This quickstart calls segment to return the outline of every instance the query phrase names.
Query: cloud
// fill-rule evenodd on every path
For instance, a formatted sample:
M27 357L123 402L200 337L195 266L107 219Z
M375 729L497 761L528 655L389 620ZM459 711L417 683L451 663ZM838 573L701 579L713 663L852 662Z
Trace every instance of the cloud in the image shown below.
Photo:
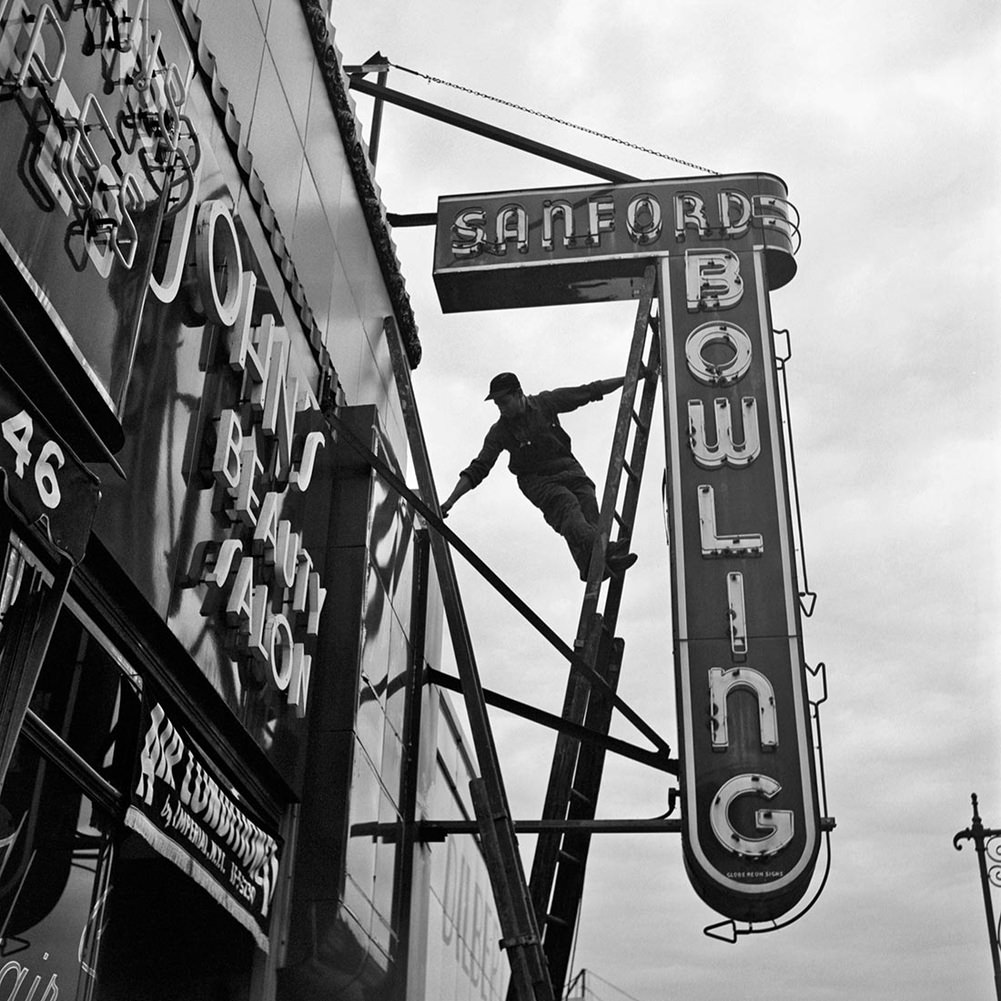
M379 48L402 63L623 139L723 170L768 170L784 177L803 221L797 278L771 298L775 325L791 329L794 354L788 368L806 552L818 610L804 625L807 660L828 664L829 696L822 717L834 857L827 889L810 913L790 927L723 946L701 934L717 917L687 886L678 836L594 837L575 961L644 1001L662 997L895 1001L990 996L990 972L973 850L953 851L951 836L970 821L970 792L979 792L986 821L1001 827L1001 733L996 661L1001 638L998 518L1001 348L996 272L1001 253L1001 135L995 105L1001 50L1001 8L986 0L949 5L775 0L752 6L706 2L593 4L515 2L498 9L449 1L334 5L339 43L353 61ZM584 381L621 371L633 319L633 304L441 315L430 277L433 239L427 230L396 232L426 356L413 376L440 493L476 452L493 415L483 388L496 371L515 369L532 389ZM386 113L378 176L393 211L428 211L439 194L586 182L580 174L402 112ZM573 639L582 589L565 548L500 469L456 507L448 523L568 640ZM628 575L618 630L627 643L620 692L672 743L675 735L670 595L659 480L665 461L660 427L652 438L633 544L641 559ZM458 569L483 683L551 711L560 711L566 664L468 570ZM539 140L646 177L680 176L687 167L393 71L390 83ZM526 817L540 810L553 734L496 711L491 716L515 814ZM665 776L609 755L600 803L603 816L652 816L667 805ZM607 460L615 404L607 401L575 412L566 422L582 460L600 486ZM613 733L643 743L629 724L616 718Z

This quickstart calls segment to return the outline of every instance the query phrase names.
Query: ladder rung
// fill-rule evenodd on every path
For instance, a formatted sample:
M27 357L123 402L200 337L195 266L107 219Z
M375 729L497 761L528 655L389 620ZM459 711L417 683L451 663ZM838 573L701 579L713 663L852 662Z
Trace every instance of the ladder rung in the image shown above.
M585 861L578 856L561 849L558 854L560 859L566 862L570 862L577 866L583 866Z
M640 429L645 432L649 430L650 426L650 422L645 420L640 416L634 408L632 411L632 417L634 422L638 427Z
M547 923L551 923L564 928L569 927L570 923L569 921L552 913L548 913L546 916Z
M571 797L588 804L594 804L594 798L586 793L575 787L570 790Z
M629 476L633 479L638 481L640 477L639 473L630 466L628 462L623 461L623 471Z
M617 511L613 511L613 518L620 526L625 527L627 523L623 516Z

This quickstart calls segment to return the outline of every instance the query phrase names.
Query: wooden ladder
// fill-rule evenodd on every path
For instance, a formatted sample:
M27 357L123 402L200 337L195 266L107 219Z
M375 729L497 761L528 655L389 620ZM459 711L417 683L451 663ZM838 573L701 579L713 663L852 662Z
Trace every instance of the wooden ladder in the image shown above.
M574 646L577 660L572 664L564 702L563 719L605 735L609 732L624 644L614 636L625 574L611 576L602 596L605 555L614 525L618 541L631 539L656 397L660 364L660 347L656 317L652 314L657 272L652 264L645 271L622 391L593 553ZM591 832L573 825L594 819L605 754L604 746L561 733L557 739L542 818L564 822L563 829L539 834L531 872L530 889L536 919L540 928L551 983L559 987L565 984L583 888Z

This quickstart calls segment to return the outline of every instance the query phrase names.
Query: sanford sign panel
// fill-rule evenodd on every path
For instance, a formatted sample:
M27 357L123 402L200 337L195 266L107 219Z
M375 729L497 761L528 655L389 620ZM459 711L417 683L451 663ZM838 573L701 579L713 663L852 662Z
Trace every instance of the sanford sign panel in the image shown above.
M790 280L796 270L793 255L798 246L798 218L780 179L768 174L748 174L638 182L625 184L451 196L439 198L433 275L444 312L633 298L648 258L682 255L688 250L723 245L734 253L761 247L766 253L770 286L776 289Z

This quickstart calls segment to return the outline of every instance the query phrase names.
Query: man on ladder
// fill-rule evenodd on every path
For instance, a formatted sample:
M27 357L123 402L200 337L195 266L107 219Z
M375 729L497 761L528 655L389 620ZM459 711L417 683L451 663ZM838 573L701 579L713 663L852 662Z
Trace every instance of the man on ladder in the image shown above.
M481 451L459 475L456 486L440 507L444 517L458 499L481 482L489 473L502 450L510 453L509 469L517 478L522 493L541 511L547 523L565 539L580 573L581 580L586 581L599 519L599 508L594 484L572 453L570 437L560 424L558 415L578 408L623 387L624 377L601 380L575 387L557 389L526 396L516 375L507 371L492 378L486 399L497 404L500 416L487 433ZM635 563L637 556L628 551L628 538L608 544L605 561L607 574L620 574Z

